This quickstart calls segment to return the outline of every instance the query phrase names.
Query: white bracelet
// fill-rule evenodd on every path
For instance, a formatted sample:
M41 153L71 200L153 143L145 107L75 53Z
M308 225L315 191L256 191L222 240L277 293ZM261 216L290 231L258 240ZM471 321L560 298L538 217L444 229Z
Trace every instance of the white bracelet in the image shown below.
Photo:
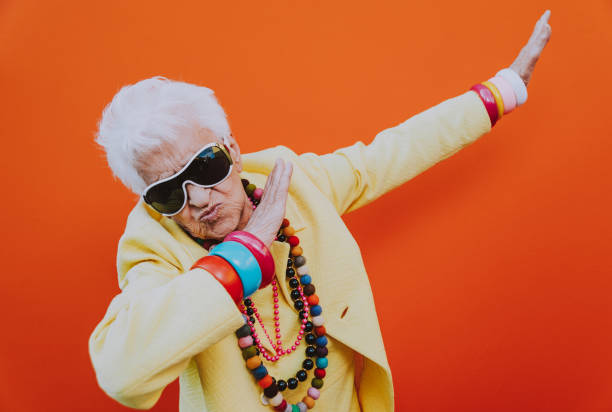
M526 101L528 96L527 89L524 82L518 74L513 70L509 68L505 68L497 72L496 76L500 76L506 80L510 83L514 91L517 101L517 107L522 105Z

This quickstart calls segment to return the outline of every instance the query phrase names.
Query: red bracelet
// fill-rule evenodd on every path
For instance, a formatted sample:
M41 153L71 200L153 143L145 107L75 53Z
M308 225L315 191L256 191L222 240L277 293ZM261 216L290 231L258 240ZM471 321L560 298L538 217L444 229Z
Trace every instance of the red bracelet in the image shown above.
M498 107L494 97L491 91L483 84L479 83L472 86L470 89L476 92L481 99L489 115L491 123L492 128L498 120Z
M195 262L191 269L198 267L203 269L212 274L225 288L232 298L236 303L240 302L243 296L243 287L239 276L231 264L219 256L213 255L207 255Z
M261 289L271 283L274 278L275 272L275 266L273 258L269 251L269 250L261 240L250 232L242 231L234 231L225 237L223 241L230 241L230 240L238 242L244 245L254 256L259 264L262 274L262 280L259 289Z

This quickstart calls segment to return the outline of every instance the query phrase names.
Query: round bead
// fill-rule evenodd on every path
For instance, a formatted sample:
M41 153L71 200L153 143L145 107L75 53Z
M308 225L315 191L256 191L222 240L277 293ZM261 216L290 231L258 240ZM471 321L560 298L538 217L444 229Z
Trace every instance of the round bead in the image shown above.
M280 391L284 391L287 387L287 383L286 381L281 379L282 380L278 380L277 383L276 383L279 390Z
M249 336L251 332L251 329L249 325L248 324L244 324L238 329L237 329L235 333L238 338L243 338L241 337Z
M264 389L264 393L266 397L271 398L275 396L279 391L277 386L276 383L272 383L271 385Z
M286 271L286 276L289 278L291 278L295 276L295 270L292 268L287 268Z
M299 245L297 246L292 247L290 251L291 255L295 256L299 256L302 255L303 251L301 247Z
M291 412L300 412L299 406L294 404L293 406L292 404L292 408Z
M248 316L250 316L254 314L254 308L250 307L249 308L248 306L246 311Z
M321 346L326 346L328 342L327 337L323 336L320 336L316 338L316 345Z
M263 363L262 362L259 356L254 356L251 358L247 359L246 364L247 368L251 370L255 369L261 365Z
M307 266L305 265L304 265L297 268L297 271L299 275L304 275L308 274L309 271Z
M309 396L315 400L317 400L320 396L320 391L317 389L313 387L310 387L307 392Z
M324 324L324 320L323 315L319 315L317 316L313 316L311 319L314 325L318 327L318 326L322 326Z
M290 378L287 380L287 384L289 389L293 389L297 388L299 382L298 381L296 378Z
M297 256L294 260L294 265L297 267L303 266L306 262L306 258L303 256Z
M308 317L308 313L304 310L300 310L298 316L299 319L307 319Z
M305 359L302 364L302 367L307 370L309 370L313 368L314 364L314 362L310 359Z
M303 291L306 296L309 296L315 293L315 289L314 285L310 284L308 284L303 287Z
M308 346L305 351L306 355L306 356L311 357L315 356L316 352L316 348L313 346Z
M302 285L309 285L311 282L312 281L310 276L308 275L304 275L300 277L300 281Z
M299 299L301 295L299 290L295 289L293 289L290 293L291 298L294 300ZM291 280L295 280L297 279L293 279Z
M306 343L310 344L314 344L316 342L316 338L314 334L310 333L308 333L305 337Z
M319 326L314 329L317 336L322 336L326 334L326 331L325 326Z
M295 309L300 310L304 308L304 302L301 300L296 300L294 303L294 305Z
M295 233L295 229L293 227L289 226L284 228L283 229L283 234L287 236L293 236Z
M278 241L281 242L285 242L286 240L286 236L284 235L279 235L277 238Z
M307 302L312 306L318 305L319 301L319 299L318 295L314 294L307 297Z
M307 405L308 409L312 409L313 408L315 404L314 399L313 399L309 396L305 396L302 400L303 403Z
M292 258L288 258L287 265L289 267L293 265L294 260Z
M310 312L312 316L316 316L321 315L322 311L322 307L319 305L315 305L310 308ZM312 294L311 296L313 296Z
M293 405L289 403L287 403L286 408L285 406L284 412L293 412Z
M256 380L258 380L262 378L266 375L268 374L268 372L264 365L262 363L261 365L251 371L254 376Z
M325 369L320 368L316 368L314 372L316 377L319 378L324 378L326 374L326 373Z
M323 385L323 380L319 378L313 378L311 382L312 387L317 388L315 389L320 389Z
M284 228L289 226L290 224L289 220L286 218L284 218L281 224L281 228Z
M258 381L259 386L265 389L266 388L273 384L273 380L271 376L268 374Z
M307 406L303 402L299 402L297 405L299 409L300 412L306 412L307 410Z
M252 195L256 188L256 185L251 183L249 183L246 187L245 189L248 196L252 196Z
M246 336L239 339L238 342L239 347L243 349L253 345L253 340L252 336L248 335L250 336Z
M328 351L327 347L323 346L318 346L316 349L316 356L320 358L323 358L327 356L328 355Z
M296 236L288 236L287 240L291 247L296 247L300 242L298 237Z
M317 358L316 363L317 368L326 368L328 365L328 359L326 358Z
M265 389L266 388L274 383L273 379L272 381L272 376L268 375L265 376L256 382L260 385L258 386L260 386Z
M259 188L256 188L253 192L253 198L257 200L260 200L263 194L263 189Z
M259 355L259 351L257 347L253 345L243 349L242 352L243 359L246 360L254 356Z
M302 369L303 370L299 370L296 374L297 379L300 381L305 381L307 378L307 373L306 371Z
M287 406L287 402L284 398L281 403L277 406L276 405L275 410L281 412L285 411L285 410Z
M246 299L245 298L243 302L246 307L248 307L252 306L252 300L249 298Z
M305 328L304 329L305 332L309 332L312 331L314 326L311 321L307 321L305 325L304 323Z
M277 406L281 404L283 400L283 397L281 393L279 391L273 398L269 398L268 400L271 406Z
M289 280L289 284L290 288L294 289L298 287L299 286L299 282L298 279L294 278L292 278ZM298 292L298 298L300 295L298 290Z

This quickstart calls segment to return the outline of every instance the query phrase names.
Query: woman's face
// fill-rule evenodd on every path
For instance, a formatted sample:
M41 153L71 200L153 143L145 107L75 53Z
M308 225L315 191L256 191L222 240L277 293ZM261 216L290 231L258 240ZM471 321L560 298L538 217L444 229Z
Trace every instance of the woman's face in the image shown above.
M244 190L239 173L242 169L239 147L234 138L230 136L228 145L234 163L230 176L220 184L209 188L202 188L190 183L186 183L187 201L183 209L171 218L192 235L199 238L209 238L221 240L232 231L242 229L246 224L252 212L252 207ZM221 139L216 138L210 130L204 128L194 136L180 140L179 142L164 144L139 159L138 168L147 185L171 175L183 168L193 155L205 145L213 142L222 143Z

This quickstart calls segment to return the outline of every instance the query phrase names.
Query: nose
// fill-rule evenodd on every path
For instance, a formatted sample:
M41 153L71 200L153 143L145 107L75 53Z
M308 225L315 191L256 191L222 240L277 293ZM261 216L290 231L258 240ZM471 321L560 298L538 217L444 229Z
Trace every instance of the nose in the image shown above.
M186 189L188 197L187 203L191 206L199 208L205 208L209 204L210 198L210 188L205 188L199 187L190 183L186 183Z

